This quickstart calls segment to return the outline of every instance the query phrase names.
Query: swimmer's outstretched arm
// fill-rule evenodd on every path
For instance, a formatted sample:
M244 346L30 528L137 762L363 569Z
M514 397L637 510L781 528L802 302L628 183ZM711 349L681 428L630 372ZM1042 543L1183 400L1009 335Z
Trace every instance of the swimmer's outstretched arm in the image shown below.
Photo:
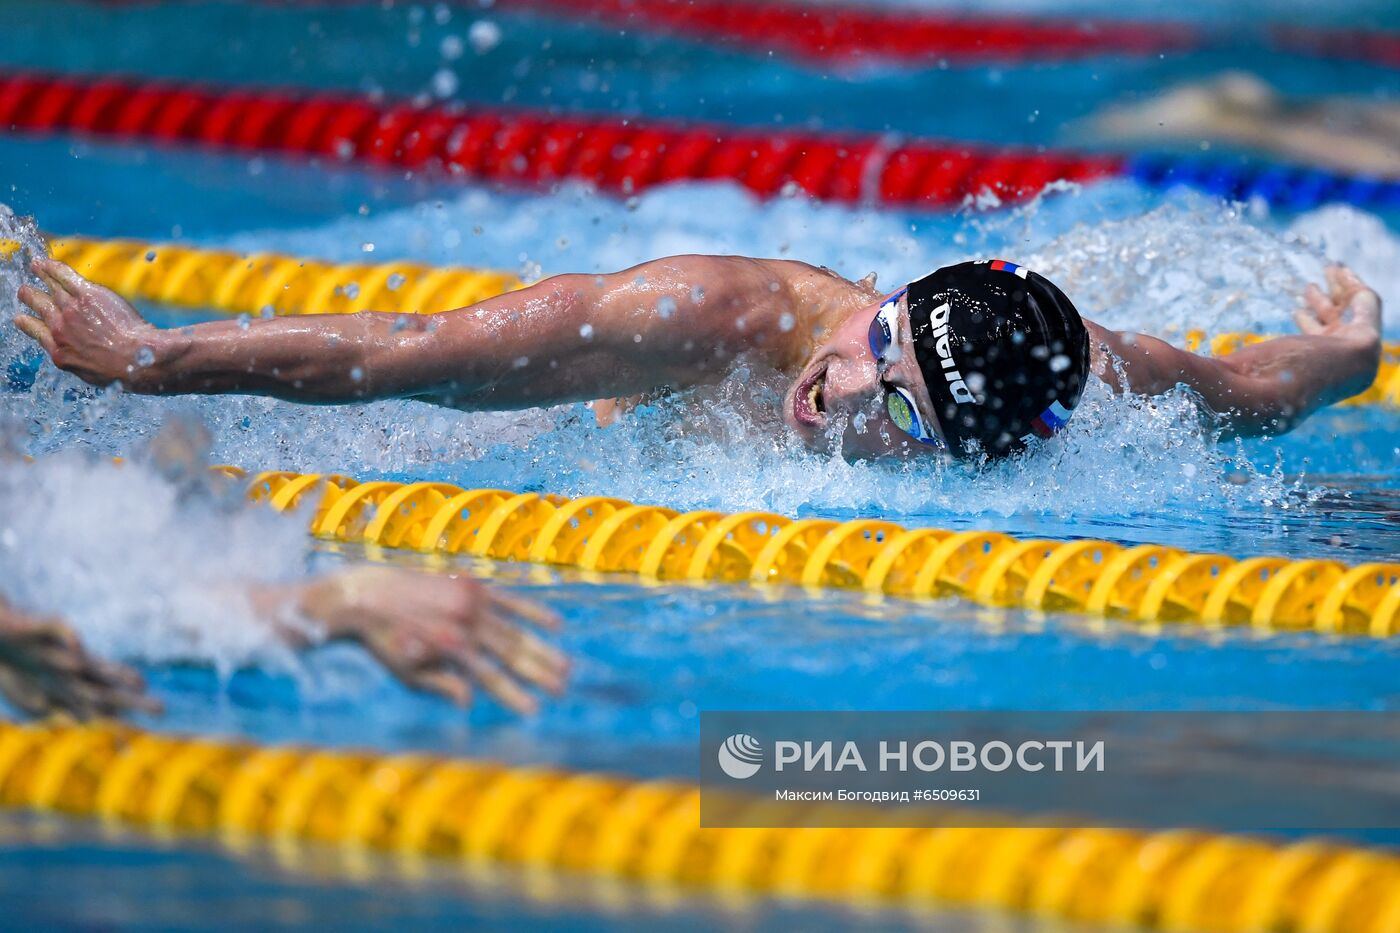
M1327 268L1328 294L1309 284L1295 318L1303 334L1270 339L1222 357L1207 357L1184 351L1150 336L1113 332L1090 323L1091 364L1097 374L1117 390L1153 395L1183 384L1197 393L1230 434L1243 437L1287 432L1318 409L1363 392L1375 379L1380 356L1381 304L1379 296L1346 267L1338 265Z
M815 271L802 263L713 256L676 256L608 275L561 275L467 308L431 315L361 314L300 316L266 320L213 322L169 330L154 329L123 299L53 259L37 260L33 269L47 288L22 287L19 297L36 315L15 318L19 328L42 345L57 365L98 386L120 381L128 390L149 394L220 393L262 394L300 402L329 404L408 396L466 409L511 409L632 394L717 380L732 357L747 350L770 355L779 363L792 353L791 318L779 324L796 303L793 281Z

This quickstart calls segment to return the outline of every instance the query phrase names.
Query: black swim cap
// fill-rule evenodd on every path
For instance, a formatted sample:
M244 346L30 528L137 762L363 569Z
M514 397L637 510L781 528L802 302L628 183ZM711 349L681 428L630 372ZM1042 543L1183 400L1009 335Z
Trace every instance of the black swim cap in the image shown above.
M971 441L993 457L1018 452L1032 436L1049 437L1066 422L1081 396L1088 368L1088 333L1071 301L1048 279L1015 264L997 260L968 262L942 268L908 286L907 301L914 350L950 450L961 457L969 454Z

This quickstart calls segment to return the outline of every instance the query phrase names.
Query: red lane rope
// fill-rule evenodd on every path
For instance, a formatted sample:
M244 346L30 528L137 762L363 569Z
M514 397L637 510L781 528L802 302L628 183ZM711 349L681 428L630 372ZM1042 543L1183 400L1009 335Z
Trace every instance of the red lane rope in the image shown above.
M1226 40L1191 24L1175 23L940 14L907 9L882 9L865 6L792 3L786 0L500 0L500 5L531 8L629 27L657 30L820 62L840 62L865 58L903 63L1064 60L1099 55L1141 55L1183 51ZM1268 44L1284 50L1400 67L1400 34L1281 26L1267 29Z
M185 143L233 150L288 153L417 170L436 170L493 182L540 186L572 178L624 196L672 181L729 179L764 197L800 191L818 199L909 207L948 207L989 190L1006 202L1033 196L1055 180L1080 181L1123 174L1123 159L900 141L881 137L733 129L589 116L553 116L535 112L380 104L336 95L306 95L245 88L230 89L121 80L0 73L0 127L37 132L71 131L126 140Z
M1370 31L1338 31L1318 30L1301 27L1277 27L1270 31L1275 45L1287 50L1349 60L1367 60L1385 66L1400 68L1400 34Z
M1066 59L1105 54L1146 54L1179 50L1199 45L1202 37L1188 25L939 14L907 9L882 9L858 6L734 0L501 0L502 5L537 8L601 21L724 41L811 60L826 61L871 58L905 62Z

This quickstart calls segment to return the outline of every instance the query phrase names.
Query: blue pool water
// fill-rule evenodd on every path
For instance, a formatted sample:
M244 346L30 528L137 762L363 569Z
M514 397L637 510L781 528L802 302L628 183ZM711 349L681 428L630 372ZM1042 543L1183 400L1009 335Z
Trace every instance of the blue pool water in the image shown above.
M308 543L296 521L231 507L135 461L118 470L100 457L133 452L171 417L197 419L211 430L211 462L630 498L679 508L768 509L788 514L889 517L908 525L991 528L1056 538L1090 536L1233 553L1394 560L1400 552L1400 414L1376 408L1335 409L1281 440L1218 445L1188 418L1189 399L1125 402L1094 389L1061 443L1030 461L981 474L854 465L797 450L741 416L726 393L773 391L763 373L647 410L604 432L580 409L465 416L406 402L321 410L252 399L166 400L94 396L47 372L33 391L0 394L0 432L40 460L23 471L0 466L0 529L25 542L0 570L16 601L69 618L96 649L140 662L169 712L153 728L340 746L410 749L645 775L693 776L700 709L1397 709L1400 650L1391 642L1135 628L951 603L869 603L856 595L599 584L543 569L462 564L556 607L568 621L559 641L576 662L570 693L523 722L485 703L468 714L402 689L359 650L335 646L296 660L201 598L201 588L234 578L287 579L358 555ZM0 137L0 198L50 231L160 239L351 260L411 259L539 273L616 269L660 253L690 251L790 256L894 283L969 254L1007 254L1048 272L1099 322L1171 335L1188 329L1287 331L1293 294L1331 258L1351 263L1394 309L1400 301L1400 222L1339 206L1288 216L1115 182L1057 194L1018 210L922 216L784 200L761 204L731 185L674 186L622 203L573 186L552 193L497 191L434 178L57 138ZM1187 55L1060 64L837 73L675 39L558 22L540 14L434 6L223 4L107 6L21 1L0 6L0 66L420 95L454 75L454 100L1054 145L1070 122L1108 101L1228 67L1246 67L1294 94L1351 93L1396 100L1400 73L1365 64L1294 59L1254 47L1245 18L1207 17L1226 44ZM541 900L537 880L401 879L395 867L360 875L324 854L290 866L264 855L246 861L198 844L104 837L64 823L8 818L0 826L0 897L124 873L109 895L83 894L31 923L183 926L293 923L304 912L350 926L412 922L553 927L894 924L898 916L856 917L760 904L732 916L705 902L655 906L571 889ZM1330 24L1400 25L1388 4L1315 11ZM443 42L486 20L499 27L500 44L452 58ZM28 354L7 324L1 328L0 363ZM131 906L145 898L169 905L163 918ZM1179 9L1147 6L1140 15L1180 15ZM150 308L164 324L193 319Z

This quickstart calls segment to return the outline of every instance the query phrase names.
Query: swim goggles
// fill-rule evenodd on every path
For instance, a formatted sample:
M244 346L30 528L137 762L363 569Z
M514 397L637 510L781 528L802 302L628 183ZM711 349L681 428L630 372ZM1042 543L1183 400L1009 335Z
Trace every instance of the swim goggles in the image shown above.
M885 382L882 377L881 383L885 393L885 405L890 418L899 429L920 442L946 451L946 442L921 419L913 394L905 388ZM870 347L878 363L884 366L890 347L897 343L899 324L898 301L906 294L907 288L895 293L883 302L871 323L868 336Z

